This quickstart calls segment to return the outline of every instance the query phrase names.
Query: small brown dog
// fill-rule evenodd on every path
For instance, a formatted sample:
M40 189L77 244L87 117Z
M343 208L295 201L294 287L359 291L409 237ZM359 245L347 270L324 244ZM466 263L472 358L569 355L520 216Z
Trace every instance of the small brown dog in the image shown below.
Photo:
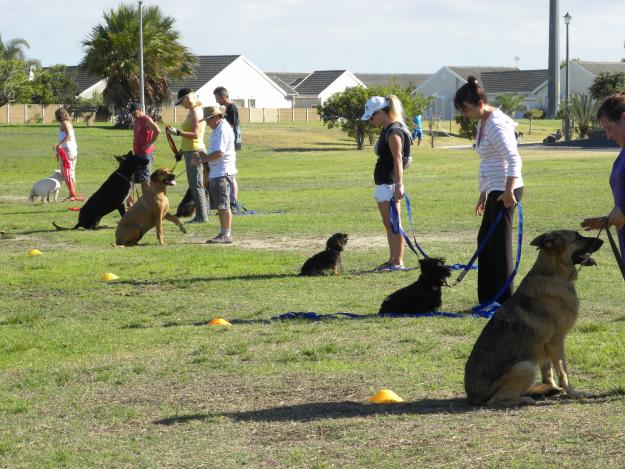
M342 267L341 260L341 253L348 240L348 235L343 233L335 233L326 241L326 250L318 253L306 260L301 269L300 276L311 276L335 274L339 274L339 267Z
M604 242L596 238L584 237L574 231L560 230L546 233L538 237L530 243L541 251L534 265L512 296L495 314L486 325L476 342L465 366L464 382L468 400L472 405L509 406L533 403L532 395L544 395L564 391L571 397L581 396L573 388L569 380L564 350L564 339L578 317L579 303L574 284L577 279L577 265L597 265L589 255L599 249ZM534 384L536 367L541 368L542 384ZM559 387L555 384L551 370L552 364L555 368L559 379Z
M187 233L185 228L177 217L168 213L169 207L169 201L166 194L167 187L176 185L175 176L169 169L161 168L151 173L149 188L132 207L128 209L118 224L115 235L116 235L116 246L131 246L136 245L146 232L155 227L159 244L164 245L162 221L166 219L176 224L182 232Z

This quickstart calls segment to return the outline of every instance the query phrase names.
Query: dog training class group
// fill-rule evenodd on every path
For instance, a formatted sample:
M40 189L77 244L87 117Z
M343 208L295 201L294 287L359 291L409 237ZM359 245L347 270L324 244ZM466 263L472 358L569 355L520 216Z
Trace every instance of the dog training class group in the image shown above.
M575 399L583 395L571 385L565 354L565 339L578 317L579 303L574 284L582 267L596 265L591 255L602 246L601 233L605 230L622 274L625 238L625 93L609 96L598 108L597 117L608 137L623 149L614 162L609 182L614 198L614 208L605 207L605 214L577 221L585 231L594 230L588 237L570 229L545 232L529 243L538 249L535 263L516 288L514 280L520 261L524 180L513 120L491 104L476 77L471 76L455 93L454 104L460 114L478 123L474 148L479 158L477 202L471 209L481 218L475 252L468 264L447 265L445 259L427 256L418 243L413 229L411 237L402 226L402 205L412 228L410 202L404 184L404 173L417 165L411 156L412 136L406 124L402 103L396 96L373 96L365 102L361 119L381 130L374 148L375 158L371 188L388 242L388 258L374 263L370 272L383 275L409 270L419 270L417 281L385 296L376 315L388 317L415 317L440 314L443 290L454 270L460 270L455 286L472 270L477 270L477 303L473 314L488 319L466 362L464 383L468 400L472 405L509 406L534 403L537 397L563 393ZM214 89L215 104L204 106L192 88L180 89L176 103L189 112L179 128L165 126L165 137L176 161L173 169L152 169L156 139L163 140L160 127L136 101L127 105L133 120L132 152L116 157L119 165L86 201L76 187L77 137L67 111L61 107L55 115L60 125L55 153L60 165L51 177L34 184L29 200L56 201L62 180L67 184L70 201L84 201L73 229L53 224L58 230L75 229L97 230L103 217L116 210L122 215L115 231L114 247L133 247L154 227L159 244L164 244L163 219L173 223L185 234L187 224L205 224L208 229L211 209L218 215L219 233L207 234L208 244L221 245L237 244L233 230L233 216L248 212L239 202L236 156L242 145L241 128L237 109L224 86ZM342 254L348 242L348 234L335 232L327 240L326 249L308 258L300 269L301 276L334 275L343 272ZM175 166L184 159L188 189L174 216L170 214L166 188L176 185ZM413 253L418 257L418 268L407 267L403 259ZM513 256L514 216L519 231L517 255ZM618 243L613 239L609 228L615 227ZM295 317L306 319L306 313L294 313ZM206 126L211 130L205 144Z

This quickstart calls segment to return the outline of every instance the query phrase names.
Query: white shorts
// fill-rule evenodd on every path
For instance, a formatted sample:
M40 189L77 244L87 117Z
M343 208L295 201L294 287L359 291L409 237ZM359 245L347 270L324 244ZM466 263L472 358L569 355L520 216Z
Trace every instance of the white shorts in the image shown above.
M390 202L391 198L394 196L395 184L384 184L380 185L375 185L374 196L377 202Z

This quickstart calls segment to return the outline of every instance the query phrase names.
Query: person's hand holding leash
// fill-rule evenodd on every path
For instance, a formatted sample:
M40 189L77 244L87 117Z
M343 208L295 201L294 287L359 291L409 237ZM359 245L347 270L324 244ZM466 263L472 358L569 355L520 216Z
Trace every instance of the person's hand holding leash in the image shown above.
M619 206L615 206L612 210L608 216L608 221L609 225L614 225L618 229L622 229L625 224L625 215Z
M166 126L166 133L173 136L174 135L179 136L181 135L181 131L171 126Z
M183 157L183 152L181 151L179 151L175 153L175 158L176 162L180 162L181 161Z
M395 183L394 186L394 197L396 201L402 200L404 197L404 188L403 183L399 182L401 183Z

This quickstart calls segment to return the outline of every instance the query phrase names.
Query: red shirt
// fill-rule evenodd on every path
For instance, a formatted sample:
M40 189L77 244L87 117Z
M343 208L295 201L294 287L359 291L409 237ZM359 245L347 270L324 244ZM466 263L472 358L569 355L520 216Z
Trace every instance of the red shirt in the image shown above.
M146 124L149 118L145 113L143 116L134 120L133 129L133 154L140 156L144 156L150 153L154 152L154 145L152 144L144 151L145 144L152 139L154 132L152 129L148 128Z

